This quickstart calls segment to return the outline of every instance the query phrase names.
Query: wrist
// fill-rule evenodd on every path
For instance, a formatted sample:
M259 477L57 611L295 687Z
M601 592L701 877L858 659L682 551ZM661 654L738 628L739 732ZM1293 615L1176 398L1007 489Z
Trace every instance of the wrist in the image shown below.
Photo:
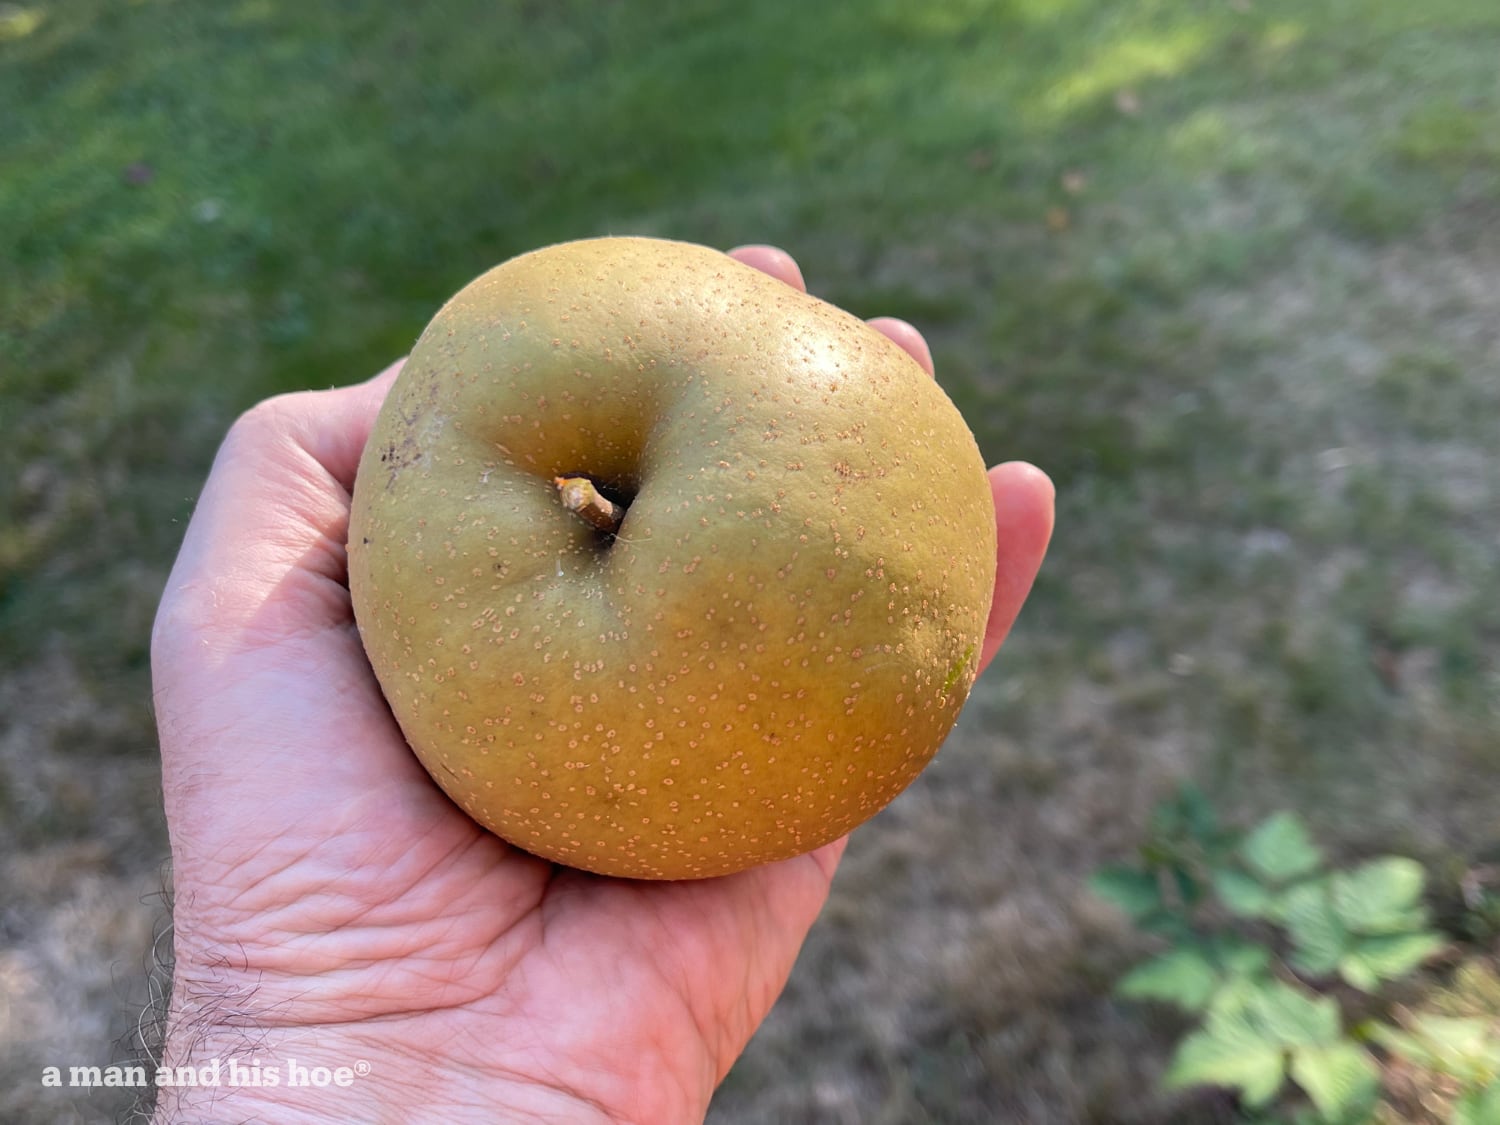
M696 1090L670 1080L665 1061L642 1049L631 1067L603 1067L578 1073L571 1057L555 1058L532 1043L518 1041L507 1051L504 1031L496 1027L477 1056L469 1034L446 1027L437 1012L323 1023L296 1022L295 1002L214 977L212 991L177 976L158 1064L149 1077L155 1097L151 1121L159 1125L228 1121L277 1125L317 1125L355 1121L409 1125L488 1125L499 1120L511 1125L701 1125L712 1089Z
M353 1121L445 1125L502 1122L524 1125L633 1125L580 1092L520 1075L451 1066L437 1056L437 1050L371 1042L371 1037L343 1027L285 1028L261 1032L238 1026L226 1028L200 1028L165 1051L156 1075L156 1108L151 1120L159 1125L181 1125L206 1121L263 1122L272 1125L323 1125Z
M465 987L444 998L440 984L459 968L442 961L413 966L322 953L316 971L288 972L297 939L274 945L204 941L190 917L181 917L174 944L173 983L156 1083L154 1122L244 1121L292 1125L351 1121L456 1124L503 1121L510 1125L701 1125L723 1065L702 1035L698 1018L641 1021L636 1004L577 1005L567 995L528 996L528 984L511 973L482 974L465 965Z

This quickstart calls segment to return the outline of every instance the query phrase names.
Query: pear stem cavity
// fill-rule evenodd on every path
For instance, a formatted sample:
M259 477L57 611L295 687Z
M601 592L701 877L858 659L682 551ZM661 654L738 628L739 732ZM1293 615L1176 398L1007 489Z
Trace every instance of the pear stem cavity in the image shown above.
M574 476L553 478L563 507L577 515L597 530L610 535L617 532L623 520L625 509L599 493L592 481L586 477Z

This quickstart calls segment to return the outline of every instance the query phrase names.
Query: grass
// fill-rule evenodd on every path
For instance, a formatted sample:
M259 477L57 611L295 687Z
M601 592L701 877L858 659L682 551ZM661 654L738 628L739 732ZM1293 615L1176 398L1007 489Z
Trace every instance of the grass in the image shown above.
M68 1106L36 1089L35 1069L52 1055L96 1061L130 1024L164 839L157 809L145 645L156 598L214 446L235 414L270 392L360 379L403 352L442 299L488 264L548 241L600 233L650 233L720 244L775 241L799 254L814 290L864 315L901 314L929 332L943 380L992 458L1029 457L1060 483L1058 541L1021 626L935 767L862 834L782 1004L719 1095L714 1121L1228 1121L1223 1103L1152 1094L1172 1033L1108 998L1110 974L1135 954L1134 939L1081 892L1086 872L1135 845L1149 805L1178 778L1194 777L1243 820L1290 805L1348 851L1404 849L1460 869L1496 845L1492 811L1500 743L1500 579L1493 564L1500 492L1492 438L1500 411L1500 11L1485 2L1064 0L624 5L447 0L408 11L348 3L30 2L0 14L0 297L0 841L11 902L0 930L0 1012L0 1116L105 1116L103 1099Z

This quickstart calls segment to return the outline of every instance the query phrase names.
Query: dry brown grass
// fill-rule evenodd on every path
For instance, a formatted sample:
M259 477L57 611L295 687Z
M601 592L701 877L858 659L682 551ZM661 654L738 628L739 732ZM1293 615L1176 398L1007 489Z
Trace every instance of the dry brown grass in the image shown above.
M115 1120L134 1100L118 1091L42 1090L41 1073L48 1066L99 1065L135 1057L138 1020L150 1018L147 983L154 932L166 922L160 871L167 852L158 796L159 770L141 742L149 737L137 706L113 704L82 677L61 649L54 648L36 665L0 677L0 777L19 816L0 827L0 1043L0 1120L23 1122L94 1122Z

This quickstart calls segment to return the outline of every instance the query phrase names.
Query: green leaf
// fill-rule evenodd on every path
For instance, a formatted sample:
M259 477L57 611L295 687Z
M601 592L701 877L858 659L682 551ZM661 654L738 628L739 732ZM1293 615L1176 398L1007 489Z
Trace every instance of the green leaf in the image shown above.
M1333 997L1315 997L1294 986L1272 979L1265 982L1242 1011L1243 1018L1263 1036L1289 1047L1305 1045L1325 1045L1339 1040L1341 1034L1339 1008Z
M1244 981L1250 981L1249 994L1265 982L1252 979L1268 976L1272 955L1266 947L1230 935L1219 935L1210 938L1184 941L1175 948L1138 966L1117 983L1116 994L1133 999L1162 1001L1176 1005L1188 1011L1202 1011L1225 989Z
M1335 1001L1328 997L1313 997L1291 985L1275 979L1240 978L1219 991L1210 1005L1203 1028L1182 1041L1167 1074L1167 1083L1175 1087L1208 1084L1238 1088L1251 1106L1263 1104L1273 1098L1283 1081L1288 1050L1323 1046L1340 1041L1339 1014Z
M1407 1031L1376 1023L1370 1030L1371 1038L1392 1053L1419 1067L1456 1078L1467 1084L1490 1083L1500 1074L1500 1042L1484 1019L1469 1017L1452 1017L1429 1013L1421 1013L1412 1019Z
M1094 894L1120 909L1133 920L1139 921L1162 910L1164 906L1157 877L1153 873L1123 866L1110 866L1097 871L1088 882Z
M1197 786L1185 785L1180 790L1176 801L1179 823L1186 836L1204 850L1207 855L1214 856L1222 850L1225 835L1220 826L1217 814L1207 796Z
M1209 1006L1205 1027L1211 1032L1246 1036L1288 1047L1325 1044L1340 1039L1339 1010L1334 998L1316 996L1299 987L1271 977L1237 978L1231 987L1223 988Z
M1164 1080L1168 1088L1180 1089L1197 1085L1223 1086L1238 1090L1250 1106L1261 1106L1273 1099L1284 1081L1284 1050L1280 1045L1249 1037L1216 1034L1206 1029L1188 1035L1179 1046Z
M1334 908L1344 926L1352 932L1363 934L1384 934L1403 933L1422 928L1427 922L1420 902L1426 874L1416 861L1400 857L1388 857L1369 862L1351 872L1334 874L1331 879L1331 892Z
M1472 1081L1477 1080L1492 1081L1500 1067L1500 1044L1486 1020L1473 1017L1450 1017L1424 1012L1413 1021L1413 1031L1433 1048L1436 1058L1442 1063L1446 1073Z
M1300 819L1286 812L1273 815L1247 836L1241 845L1240 852L1251 871L1265 882L1272 884L1283 884L1310 874L1321 865L1323 858Z
M1227 978L1258 976L1267 973L1271 964L1271 951L1265 946L1230 935L1224 935L1213 941L1210 947L1210 956Z
M1348 952L1349 937L1333 907L1326 880L1317 880L1292 887L1282 896L1280 907L1283 922L1293 943L1292 963L1301 971L1320 976L1334 972Z
M1443 1061L1435 1047L1422 1039L1402 1029L1379 1023L1367 1024L1369 1037L1391 1054L1419 1068L1446 1074Z
M1195 940L1197 932L1190 919L1178 910L1166 907L1162 909L1134 919L1136 927L1144 932L1163 936L1173 945L1179 945Z
M1264 884L1247 874L1232 869L1213 872L1213 884L1216 892L1226 908L1236 916L1256 918L1269 918L1273 916L1276 897Z
M1482 1090L1466 1092L1455 1105L1452 1119L1453 1125L1500 1125L1500 1082L1492 1082Z
M1118 982L1116 990L1119 995L1133 999L1154 1000L1171 1003L1190 1011L1201 1011L1217 991L1221 978L1218 970L1200 950L1188 948L1173 950L1139 966Z
M1196 836L1213 836L1217 831L1217 818L1211 803L1198 787L1185 782L1170 796L1158 802L1152 811L1151 826L1154 835L1172 838L1190 838Z
M1367 993L1376 993L1379 989L1381 978L1356 954L1349 954L1337 965L1338 973L1351 987Z
M1338 965L1339 974L1351 985L1368 992L1376 989L1382 981L1398 979L1407 975L1447 945L1444 938L1432 931L1360 937L1353 938L1349 951Z
M1179 900L1186 908L1190 909L1198 905L1205 896L1205 888L1195 873L1181 864L1173 864L1168 869L1168 873L1172 879Z
M1378 1067L1368 1053L1355 1043L1343 1039L1325 1045L1300 1047L1292 1056L1290 1071L1293 1079L1303 1090L1324 1118L1342 1120L1372 1105L1379 1089L1380 1077Z

